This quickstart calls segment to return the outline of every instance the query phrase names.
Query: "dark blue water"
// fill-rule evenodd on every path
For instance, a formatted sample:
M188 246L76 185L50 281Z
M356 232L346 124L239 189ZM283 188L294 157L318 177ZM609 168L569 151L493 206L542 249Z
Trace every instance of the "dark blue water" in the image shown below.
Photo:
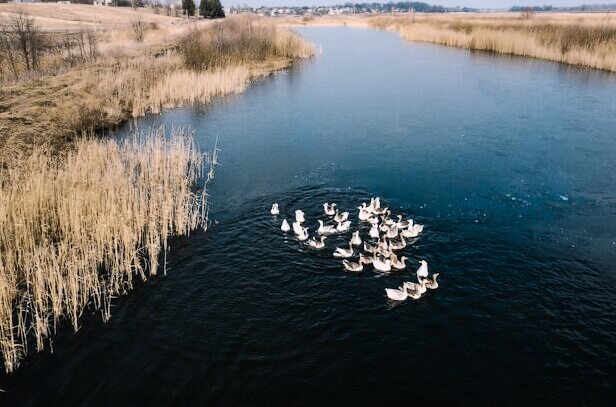
M616 76L542 61L498 56L403 41L392 33L348 28L311 28L300 31L323 48L313 60L259 82L244 93L203 108L183 108L139 122L142 127L159 124L192 126L203 148L210 148L218 135L222 162L211 190L213 224L209 231L173 241L168 275L150 280L117 302L111 322L103 325L96 316L87 316L79 333L61 332L54 343L54 351L28 357L16 373L0 382L6 404L45 405L379 405L386 403L468 403L521 405L614 404L616 393ZM356 275L346 274L329 253L343 238L331 238L328 252L310 253L277 230L282 217L274 219L267 213L272 202L278 202L286 216L299 207L306 211L313 232L324 201L334 201L348 211L377 194L392 208L427 225L424 233L405 253L415 261L424 257L441 276L441 287L420 299L393 306L384 296L384 290L410 279L410 272L382 276L369 271Z

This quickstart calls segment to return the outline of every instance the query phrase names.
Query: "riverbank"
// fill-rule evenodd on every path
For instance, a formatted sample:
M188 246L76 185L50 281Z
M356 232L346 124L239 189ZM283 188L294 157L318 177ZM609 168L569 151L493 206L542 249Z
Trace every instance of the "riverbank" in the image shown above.
M293 33L255 17L235 17L216 22L188 22L153 28L147 24L142 39L125 37L131 32L108 30L108 40L100 33L77 31L77 43L70 42L65 49L41 47L37 69L23 69L27 56L17 61L21 66L10 79L5 78L0 93L0 347L6 372L13 372L32 347L42 351L61 323L66 320L78 331L81 314L87 309L99 312L105 321L111 317L111 299L133 288L133 278L144 279L165 270L164 262L170 236L189 234L194 229L207 226L207 210L204 179L209 180L214 172L204 173L206 164L215 165L216 159L198 151L190 134L180 130L169 136L157 132L122 142L96 137L100 130L112 127L128 119L188 103L207 103L214 97L242 91L253 79L287 67L296 59L309 57L313 52L312 46ZM34 24L40 21L21 16ZM64 59L70 55L77 55L76 59Z
M109 28L102 32L78 31L76 36L83 39L64 48L48 47L40 51L40 69L12 74L6 66L0 97L0 164L8 165L39 146L57 152L84 133L90 134L116 125L128 119L187 103L206 103L213 97L242 91L251 80L288 67L294 60L311 56L313 52L312 45L304 42L298 36L267 21L253 17L234 17L221 22L174 20L164 25L153 25L144 19L130 21L127 27L115 29ZM188 40L197 34L209 45L200 49L186 47L197 42ZM201 51L200 57L208 60L200 66L191 65L189 59ZM236 54L232 60L214 52L217 47ZM134 26L138 20L143 22L141 38L137 38ZM80 52L85 48L93 52Z
M300 23L307 25L345 25L370 27L395 31L408 40L434 43L448 46L542 59L607 71L616 72L616 19L608 13L543 13L539 14L491 13L420 14L409 15L362 17L334 17L316 18Z

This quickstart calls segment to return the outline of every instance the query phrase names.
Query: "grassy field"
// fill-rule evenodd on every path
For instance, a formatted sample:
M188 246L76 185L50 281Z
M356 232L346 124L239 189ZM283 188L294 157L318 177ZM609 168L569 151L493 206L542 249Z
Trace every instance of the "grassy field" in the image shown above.
M412 17L408 15L364 17L332 17L317 18L303 23L310 25L343 25L365 26L396 31L406 39L413 41L431 42L455 47L544 59L563 63L616 72L616 17L608 13L547 13L529 14L507 13L471 13L425 14L416 13Z
M216 22L185 20L149 15L154 21L139 18L144 15L134 10L97 8L92 6L36 5L37 14L24 16L17 11L7 18L42 25L31 41L35 45L43 43L35 60L30 53L15 59L20 69L3 76L0 91L0 348L6 372L14 371L32 346L41 351L60 323L68 319L76 331L84 309L99 310L104 320L109 319L111 299L132 289L134 278L145 279L163 269L170 236L183 235L207 223L205 192L195 188L202 179L206 157L195 148L191 136L179 131L168 137L157 133L120 143L95 136L98 130L115 125L127 119L187 103L206 103L213 97L242 91L252 79L285 67L297 59L312 56L314 47L293 33L256 17L235 17ZM96 22L97 31L79 26L93 9L109 13ZM71 37L57 27L67 20ZM19 48L3 48L4 52L18 52Z

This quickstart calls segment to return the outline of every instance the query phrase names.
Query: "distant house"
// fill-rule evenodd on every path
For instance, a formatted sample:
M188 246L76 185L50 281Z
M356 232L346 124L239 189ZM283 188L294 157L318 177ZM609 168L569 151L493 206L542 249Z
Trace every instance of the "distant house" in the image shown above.
M112 0L93 0L93 4L97 6L111 6L112 4Z

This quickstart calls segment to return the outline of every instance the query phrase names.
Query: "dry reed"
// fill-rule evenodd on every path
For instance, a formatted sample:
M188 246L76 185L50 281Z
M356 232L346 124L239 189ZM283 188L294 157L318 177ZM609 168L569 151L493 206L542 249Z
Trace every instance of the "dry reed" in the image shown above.
M169 138L159 132L119 142L114 140L82 139L61 158L53 157L38 150L20 162L18 166L2 171L0 179L0 346L6 371L10 372L17 368L20 359L27 354L29 342L34 341L39 352L62 320L69 320L75 330L79 328L80 316L86 307L99 310L104 320L110 318L111 298L132 289L134 277L145 280L148 275L155 275L164 265L159 264L160 254L167 255L169 238L174 235L187 235L196 228L206 226L205 192L193 189L202 176L207 157L198 152L191 137L177 130Z
M545 15L528 18L505 16L460 15L447 17L433 16L420 16L412 21L405 17L381 17L370 19L368 23L374 27L396 30L407 40L430 42L457 47L537 58L609 71L616 72L616 22L607 16L603 18L591 15Z

